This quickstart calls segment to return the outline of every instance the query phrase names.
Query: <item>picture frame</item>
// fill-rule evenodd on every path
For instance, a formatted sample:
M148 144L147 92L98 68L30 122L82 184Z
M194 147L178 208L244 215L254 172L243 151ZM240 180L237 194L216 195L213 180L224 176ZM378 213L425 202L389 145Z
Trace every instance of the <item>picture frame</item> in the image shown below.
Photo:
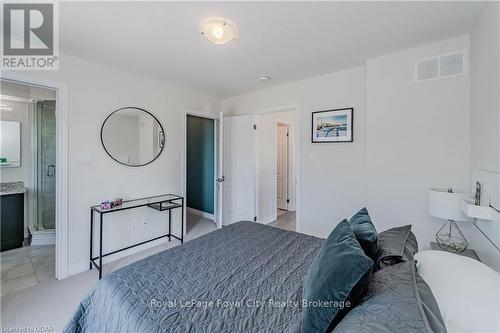
M353 142L353 108L342 108L340 109L336 109L312 112L311 137L311 143L332 143Z

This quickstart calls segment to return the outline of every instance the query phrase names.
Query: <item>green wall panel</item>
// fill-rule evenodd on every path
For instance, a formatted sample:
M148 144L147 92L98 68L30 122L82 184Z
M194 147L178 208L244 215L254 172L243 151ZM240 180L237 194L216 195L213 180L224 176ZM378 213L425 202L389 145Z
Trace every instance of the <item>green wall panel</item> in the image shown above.
M187 157L186 161L187 165L187 207L193 208L198 210L212 214L214 213L214 120L188 115L187 120Z

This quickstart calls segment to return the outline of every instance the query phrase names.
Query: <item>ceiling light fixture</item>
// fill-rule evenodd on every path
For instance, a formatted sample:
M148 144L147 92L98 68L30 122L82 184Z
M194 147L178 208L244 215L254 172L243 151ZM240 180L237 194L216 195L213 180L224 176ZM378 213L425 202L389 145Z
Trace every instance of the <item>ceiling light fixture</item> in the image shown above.
M271 77L267 75L260 75L259 77L258 75L258 80L264 83L265 83L271 80Z
M235 30L232 24L224 20L211 20L204 24L201 32L203 36L213 43L218 44L225 44L235 39L236 35Z

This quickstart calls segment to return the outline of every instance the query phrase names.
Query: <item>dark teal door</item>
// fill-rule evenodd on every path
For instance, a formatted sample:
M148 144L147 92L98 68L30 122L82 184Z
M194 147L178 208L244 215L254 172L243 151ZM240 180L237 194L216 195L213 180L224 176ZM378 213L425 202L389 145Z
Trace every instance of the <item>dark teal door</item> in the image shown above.
M196 209L210 214L214 214L214 154L215 150L214 133L214 120L205 118L187 115L187 156L186 160L187 174L187 207Z

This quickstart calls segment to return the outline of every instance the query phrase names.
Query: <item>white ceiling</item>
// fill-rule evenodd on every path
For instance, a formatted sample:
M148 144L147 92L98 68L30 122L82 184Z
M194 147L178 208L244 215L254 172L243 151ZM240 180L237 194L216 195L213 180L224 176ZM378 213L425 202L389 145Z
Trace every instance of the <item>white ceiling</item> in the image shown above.
M63 52L161 79L222 97L231 96L320 75L363 64L366 59L469 32L482 6L479 2L252 2L64 2L60 2L60 47ZM200 23L208 18L227 18L237 25L239 39L225 45L212 45L200 35ZM272 81L263 84L256 79L259 74L271 75Z

